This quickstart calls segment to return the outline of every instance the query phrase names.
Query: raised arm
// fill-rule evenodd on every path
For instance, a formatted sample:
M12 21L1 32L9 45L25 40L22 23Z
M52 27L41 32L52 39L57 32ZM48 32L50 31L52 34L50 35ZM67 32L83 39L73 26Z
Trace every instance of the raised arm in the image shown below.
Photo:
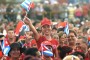
M34 34L34 37L36 41L39 39L40 35L39 34L33 25L31 21L28 17L24 17L24 23L28 25L29 25L29 27Z

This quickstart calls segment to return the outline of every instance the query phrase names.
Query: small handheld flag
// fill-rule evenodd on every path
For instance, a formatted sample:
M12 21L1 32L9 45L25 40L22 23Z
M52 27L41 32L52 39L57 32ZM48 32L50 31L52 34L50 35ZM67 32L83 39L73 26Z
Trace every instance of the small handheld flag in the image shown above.
M8 54L10 50L9 42L5 39L6 40L2 40L1 43L1 45L2 51L5 56L8 56Z
M19 34L22 33L22 36L25 31L29 31L29 26L25 25L26 24L22 21L19 21L16 27L15 32L16 37L17 36L21 35Z
M50 52L50 48L49 50L44 44L41 44L40 50L41 50L42 55L51 56L53 56L53 52L51 50Z
M58 24L58 28L64 28L64 31L68 36L69 32L69 27L68 22L61 22Z
M28 13L30 9L30 8L34 8L34 3L29 0L25 0L21 5L22 9L23 7Z
M65 27L64 31L68 36L69 32L69 29L68 22Z
M16 27L15 31L15 35L18 36L19 36L19 34L22 30L23 25L24 25L23 21L19 21Z

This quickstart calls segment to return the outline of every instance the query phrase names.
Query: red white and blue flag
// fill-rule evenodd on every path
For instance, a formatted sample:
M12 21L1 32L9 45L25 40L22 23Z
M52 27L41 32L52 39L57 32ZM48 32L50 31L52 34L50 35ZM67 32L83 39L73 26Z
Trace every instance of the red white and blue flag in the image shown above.
M28 13L30 9L33 8L34 8L34 3L29 0L25 0L21 5L22 9L23 7Z
M64 28L64 31L68 36L69 32L69 27L68 22L60 22L57 27L60 28Z
M6 40L2 40L1 43L2 53L3 51L4 56L8 56L8 54L10 50L10 48L9 41L5 39Z
M53 52L49 49L43 44L42 43L40 49L42 56L44 55L47 56L53 56Z
M19 21L17 25L15 30L15 34L16 36L23 35L24 35L25 30L26 31L29 31L29 26L27 26L22 20L20 21Z
M67 23L64 29L64 31L68 36L69 32L69 27L68 23Z
M24 22L23 21L19 21L16 27L15 32L15 34L17 37L22 30L22 26L23 28Z

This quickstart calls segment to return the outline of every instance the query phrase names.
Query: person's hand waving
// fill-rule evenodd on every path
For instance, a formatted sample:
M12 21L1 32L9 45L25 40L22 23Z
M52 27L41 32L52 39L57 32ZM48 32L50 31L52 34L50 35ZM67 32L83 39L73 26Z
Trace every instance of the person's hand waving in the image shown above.
M32 24L30 19L29 18L25 16L23 20L25 24L30 25L28 24Z

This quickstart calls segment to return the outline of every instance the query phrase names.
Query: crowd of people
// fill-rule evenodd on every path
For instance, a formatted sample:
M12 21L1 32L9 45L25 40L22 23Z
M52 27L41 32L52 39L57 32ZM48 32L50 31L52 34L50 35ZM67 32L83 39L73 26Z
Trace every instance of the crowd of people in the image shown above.
M65 20L63 19L68 18L70 22L73 22L73 20L78 20L78 18L81 22L82 21L90 19L89 17L90 15L90 4L88 3L73 4L71 3L67 4L69 3L64 3L60 4L60 3L56 1L52 3L48 1L44 1L46 2L39 3L35 3L35 7L28 12L28 17L31 19L37 20L41 20L43 17L47 17L53 20L58 19ZM20 5L20 3L16 4L0 4L0 18L1 16L0 20L7 19L9 21L15 21L16 22L18 20L22 19L24 13L22 13L22 9Z
M66 3L58 7L58 3L53 4L49 5L51 4L48 2L43 3L45 4L38 3L40 4L36 4L36 7L28 12L27 17L25 14L25 10L24 12L20 6L20 5L15 6L13 5L7 5L1 4L0 7L0 60L90 60L90 16L90 6L86 4L81 5L77 5L69 4L67 5ZM22 21L23 19L24 24L26 24L28 26L29 30L21 32L21 30L20 29L19 34L17 37L16 33L15 35L16 29L18 22ZM9 50L5 51L8 52L7 55L4 54L3 49L2 43L4 40L5 44L3 45L7 45L10 46L10 50L8 51ZM65 31L67 24L68 26L68 35Z

